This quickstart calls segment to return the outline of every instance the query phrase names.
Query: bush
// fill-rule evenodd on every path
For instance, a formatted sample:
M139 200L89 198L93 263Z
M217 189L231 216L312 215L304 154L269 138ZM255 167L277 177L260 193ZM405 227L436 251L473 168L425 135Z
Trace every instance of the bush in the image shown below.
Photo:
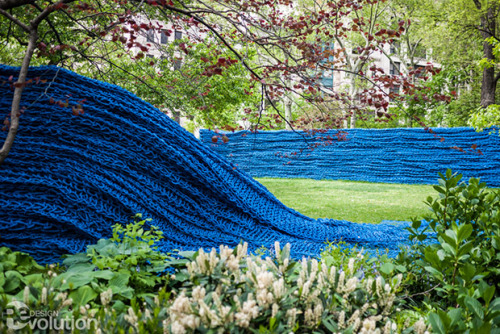
M359 332L392 331L398 326L390 319L395 313L395 302L401 281L401 275L392 276L385 280L381 275L375 276L369 271L360 269L366 264L366 258L360 253L350 255L347 262L336 256L338 248L334 247L324 252L321 261L315 259L295 261L289 257L290 246L286 245L283 249L276 242L274 259L248 256L245 245L240 245L234 250L222 246L218 254L214 248L209 254L201 250L193 255L192 259L180 273L184 282L178 293L168 307L169 318L166 323L173 333L183 333L187 331L197 329L204 332L211 329L226 333L280 333L287 332L306 333ZM340 266L337 260L344 262Z
M436 236L437 242L429 244L417 243L410 255L402 253L397 261L409 267L412 278L406 286L413 294L425 297L425 302L430 303L435 310L428 317L435 333L461 333L468 331L475 333L500 333L500 289L500 206L500 191L489 189L476 178L471 178L468 184L460 182L462 175L453 174L449 169L445 175L440 174L439 185L433 187L440 195L435 199L428 197L427 203L433 214L425 218L429 223L427 228L420 230L421 221L414 221L410 229L412 241L425 241L429 236L425 233L430 229Z
M277 242L272 257L263 258L247 254L246 243L234 249L222 246L218 253L214 248L208 253L204 251L178 253L175 258L147 248L153 246L155 231L143 232L141 221L123 228L115 225L113 239L100 241L95 245L89 246L86 253L67 257L59 275L50 270L41 284L33 285L27 280L20 288L20 294L3 301L2 310L6 309L8 300L23 300L30 310L56 312L58 321L64 317L84 321L88 326L83 332L116 332L187 333L191 332L258 333L278 333L287 332L306 333L359 332L363 333L392 332L401 329L423 333L426 326L417 316L409 323L396 323L398 295L402 277L388 272L381 276L373 259L363 253L330 245L323 253L321 259L304 259L298 262L290 258L290 246L286 245L282 250ZM175 271L175 275L159 274L167 267ZM138 244L142 245L141 252L134 253ZM152 265L163 258L161 266ZM21 322L21 314L12 318ZM115 233L122 231L122 236L118 239ZM136 264L145 270L136 271ZM156 270L154 281L150 274ZM129 279L134 275L140 275L134 280Z

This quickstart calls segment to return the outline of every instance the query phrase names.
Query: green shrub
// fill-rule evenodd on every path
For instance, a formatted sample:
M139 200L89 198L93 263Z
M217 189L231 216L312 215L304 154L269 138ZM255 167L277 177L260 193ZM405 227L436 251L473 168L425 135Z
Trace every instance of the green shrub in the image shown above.
M55 265L45 268L40 266L27 254L11 251L7 248L0 248L0 283L2 283L2 297L0 308L3 314L9 309L11 314L16 302L22 302L18 307L26 307L49 318L54 314L57 322L65 318L89 320L93 318L96 329L97 317L105 308L109 308L111 313L118 314L118 320L123 319L129 307L146 298L153 298L161 287L168 283L168 275L163 273L168 266L169 256L157 251L155 245L163 235L153 227L146 231L144 227L147 220L140 220L141 216L137 215L134 222L125 226L113 225L113 238L99 240L96 245L88 245L87 252L67 256L63 262L63 266ZM15 312L10 319L15 322L22 320L20 312ZM29 327L23 327L25 331L29 332Z
M498 128L497 128L500 123L500 105L493 104L485 108L480 107L474 112L470 116L467 124L473 127L479 132L483 131L485 128L489 128L491 134L498 132Z
M500 194L498 190L489 189L476 178L471 178L468 184L460 182L462 175L453 174L449 169L445 175L440 174L439 185L433 186L439 194L438 198L428 197L427 202L432 214L425 218L429 223L428 227L421 231L421 221L414 221L410 229L412 241L425 241L429 230L435 233L438 242L429 244L419 243L413 248L412 254L402 253L397 261L409 267L412 278L407 286L414 295L425 296L425 302L430 303L435 310L428 317L435 333L461 333L468 331L475 333L500 333L500 251Z
M63 265L67 266L67 271L56 278L56 284L60 284L60 291L72 291L70 295L79 307L89 302L96 299L100 293L110 290L117 301L117 305L128 304L128 300L137 297L152 296L157 289L168 282L168 275L162 274L168 266L167 260L169 256L157 251L156 243L162 238L162 233L153 226L148 230L144 230L144 225L148 220L140 220L142 215L135 215L133 223L124 226L117 224L113 226L113 237L109 239L101 239L94 245L89 245L86 252L69 256L63 261Z
M332 245L324 251L320 260L314 259L292 260L289 255L290 246L286 245L282 250L276 242L275 257L264 258L247 255L246 245L239 245L235 250L221 246L218 253L213 249L209 254L204 251L178 253L179 259L167 258L164 264L176 268L176 273L170 277L164 287L155 286L155 292L142 293L136 288L130 298L124 297L120 291L114 289L118 273L123 269L107 267L100 269L92 263L79 260L82 255L66 258L71 264L59 276L54 272L45 279L42 289L34 289L26 284L24 289L26 305L32 310L52 310L57 312L58 319L64 317L83 320L91 325L81 332L98 333L114 332L119 333L188 333L196 331L210 333L280 333L284 332L309 333L358 333L394 332L403 329L409 332L423 333L426 329L425 323L417 317L403 323L396 323L393 319L400 317L396 304L402 276L388 273L383 277L379 275L370 257L355 250L347 251ZM140 230L130 227L125 234L132 235ZM112 258L105 259L103 263L112 263ZM121 286L124 290L130 288L129 284ZM95 250L96 246L89 246L88 250ZM151 256L167 257L159 253ZM24 331L29 333L30 329L25 326ZM121 238L118 246L125 240Z
M358 260L363 257L351 257L344 269L313 259L296 262L289 257L289 244L281 250L276 243L275 258L248 257L245 246L240 245L234 250L222 246L218 254L214 249L209 253L200 250L180 273L190 278L183 281L182 287L168 308L169 318L166 323L174 334L197 328L203 332L211 329L228 333L267 332L281 333L290 331L308 333L315 331L319 333L344 332L356 332L362 328L373 329L386 327L390 330L393 325L389 317L394 311L394 302L401 279L400 275L385 281L381 276L360 278L361 273L356 270Z
M46 271L45 268L37 264L35 260L27 254L20 252L14 252L6 247L0 247L0 293L12 296L12 295L16 295L23 291L23 282L30 282L35 285L39 286L39 282L42 280L43 276Z

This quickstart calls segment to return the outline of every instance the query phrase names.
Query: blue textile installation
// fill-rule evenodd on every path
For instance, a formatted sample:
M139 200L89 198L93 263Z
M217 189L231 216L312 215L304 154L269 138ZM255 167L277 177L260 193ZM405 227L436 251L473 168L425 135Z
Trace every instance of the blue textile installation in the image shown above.
M140 213L163 231L165 237L160 246L161 250L209 248L223 244L235 246L242 241L248 242L250 250L262 246L271 247L275 241L291 243L293 257L317 256L326 242L343 240L352 245L358 243L366 249L388 248L394 255L407 236L401 225L393 224L370 225L327 219L312 219L286 207L249 175L199 141L154 107L119 87L87 78L56 67L30 68L28 78L34 81L24 89L21 105L26 108L21 118L19 131L13 149L0 169L0 245L27 252L43 263L58 261L61 254L84 251L86 246L103 237L110 237L112 224L129 222L131 216ZM16 81L19 69L0 65L0 109L7 115L13 96L12 82ZM85 114L76 116L72 115L72 107L78 108L81 103ZM0 140L5 139L7 132L0 132Z
M326 179L338 179L376 182L437 184L438 172L444 173L449 167L454 172L462 173L465 181L472 177L478 177L492 187L500 187L500 137L497 133L489 135L488 129L479 133L471 128L432 128L432 133L421 128L393 129L349 129L344 133L334 130L311 136L301 132L297 133L289 131L261 131L254 133L243 131L232 133L216 133L206 130L200 131L200 139L207 145L224 156L254 177L276 177ZM221 139L224 134L230 140L225 144ZM212 142L212 136L218 136L216 144ZM311 149L316 144L320 146Z

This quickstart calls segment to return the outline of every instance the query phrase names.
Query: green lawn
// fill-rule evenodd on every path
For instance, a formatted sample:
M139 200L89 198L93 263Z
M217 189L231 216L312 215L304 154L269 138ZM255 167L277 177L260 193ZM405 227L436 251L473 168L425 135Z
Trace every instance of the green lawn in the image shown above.
M423 202L429 195L433 196L437 194L430 185L416 185L394 184L324 180L257 178L256 180L261 183L281 201L286 205L298 211L307 216L315 218L327 218L342 219L357 222L377 223L383 220L403 220L407 221L414 217L420 218L429 211Z

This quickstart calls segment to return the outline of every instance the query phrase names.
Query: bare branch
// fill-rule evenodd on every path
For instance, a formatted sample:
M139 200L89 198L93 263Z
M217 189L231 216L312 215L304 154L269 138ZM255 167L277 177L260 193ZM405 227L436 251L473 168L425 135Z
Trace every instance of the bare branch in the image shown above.
M47 16L46 21L51 29L54 33L56 37L56 38L60 45L64 44L61 39L59 33L52 23L50 19ZM43 10L39 5L35 4L33 5L41 12L43 12Z

